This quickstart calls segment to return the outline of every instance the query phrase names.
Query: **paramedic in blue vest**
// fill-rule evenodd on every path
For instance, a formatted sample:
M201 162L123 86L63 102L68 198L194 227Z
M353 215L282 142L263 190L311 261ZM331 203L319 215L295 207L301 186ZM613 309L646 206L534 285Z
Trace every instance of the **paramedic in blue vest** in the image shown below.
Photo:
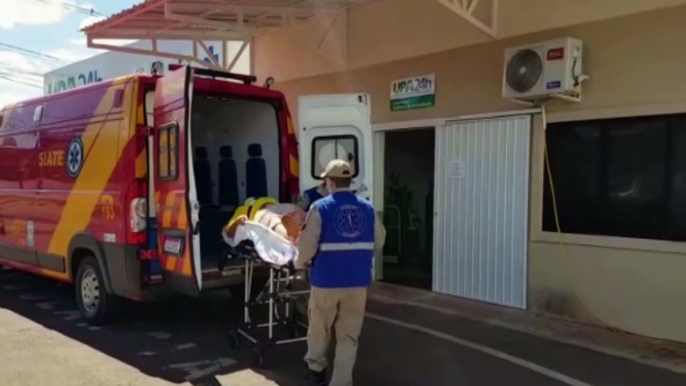
M308 351L305 359L310 371L308 385L326 385L327 350L335 335L336 346L334 366L330 386L351 386L358 345L358 338L362 328L366 304L367 290L372 280L372 262L375 251L379 251L383 248L386 232L371 203L353 193L350 189L353 173L350 165L342 160L334 160L329 163L321 176L325 181L325 185L330 194L312 204L304 227L299 238L299 255L294 265L299 270L311 266L311 291L309 307Z
M328 192L324 181L323 183L312 188L305 190L301 196L298 199L296 203L299 207L305 211L309 211L312 204L316 201L327 196Z

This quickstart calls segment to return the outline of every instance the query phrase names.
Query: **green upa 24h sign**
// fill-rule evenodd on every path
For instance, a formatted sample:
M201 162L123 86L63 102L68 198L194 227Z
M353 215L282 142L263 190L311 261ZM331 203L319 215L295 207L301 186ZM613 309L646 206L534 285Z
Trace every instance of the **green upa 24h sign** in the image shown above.
M435 74L426 75L392 81L391 85L390 102L391 111L400 111L433 107L435 104Z

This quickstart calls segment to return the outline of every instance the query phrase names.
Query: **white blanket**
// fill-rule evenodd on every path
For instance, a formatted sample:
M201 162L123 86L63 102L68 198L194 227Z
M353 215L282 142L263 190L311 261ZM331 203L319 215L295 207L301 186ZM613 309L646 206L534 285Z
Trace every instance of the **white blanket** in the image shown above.
M239 225L236 230L234 237L230 239L226 234L222 233L225 242L231 246L234 247L244 240L252 240L256 251L262 260L268 263L280 266L283 266L296 259L298 255L298 250L297 246L265 226L259 223L251 221L246 221L243 225Z

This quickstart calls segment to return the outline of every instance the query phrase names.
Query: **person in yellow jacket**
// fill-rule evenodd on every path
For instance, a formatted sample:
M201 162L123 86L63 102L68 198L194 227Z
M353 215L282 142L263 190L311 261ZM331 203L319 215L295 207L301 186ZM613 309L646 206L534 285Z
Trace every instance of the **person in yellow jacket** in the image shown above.
M298 239L300 232L301 224L305 222L306 213L295 204L281 203L269 197L261 197L259 198L248 198L245 203L237 208L228 223L224 226L223 231L227 237L233 237L238 226L248 221L252 221L257 222L267 227L283 237L293 242Z

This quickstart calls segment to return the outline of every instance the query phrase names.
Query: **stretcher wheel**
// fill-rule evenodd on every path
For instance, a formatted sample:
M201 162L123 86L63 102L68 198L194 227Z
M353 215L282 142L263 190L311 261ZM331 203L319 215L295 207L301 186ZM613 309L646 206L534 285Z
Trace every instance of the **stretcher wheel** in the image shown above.
M259 367L263 367L264 363L264 348L260 345L259 344L255 347L254 352L253 361L256 366Z
M229 332L229 347L232 349L237 349L240 343L238 333L234 331L233 330L230 334Z

